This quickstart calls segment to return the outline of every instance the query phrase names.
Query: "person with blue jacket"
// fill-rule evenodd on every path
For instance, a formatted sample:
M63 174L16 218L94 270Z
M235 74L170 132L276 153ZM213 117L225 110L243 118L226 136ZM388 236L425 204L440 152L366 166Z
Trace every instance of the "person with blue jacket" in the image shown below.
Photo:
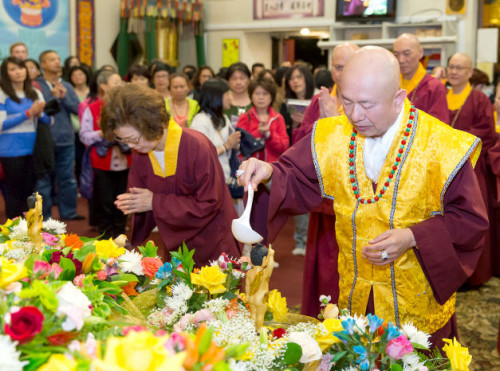
M33 88L25 62L15 57L7 57L0 66L0 162L4 171L6 217L13 218L28 210L27 197L35 190L35 179L33 161L33 152L36 136L36 127L40 124L51 124L51 118L44 113L45 102L41 92Z

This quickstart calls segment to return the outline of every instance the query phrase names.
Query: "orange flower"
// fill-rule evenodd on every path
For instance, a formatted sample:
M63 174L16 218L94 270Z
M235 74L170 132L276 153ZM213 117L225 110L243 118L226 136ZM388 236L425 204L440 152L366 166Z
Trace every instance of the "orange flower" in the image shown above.
M136 296L140 294L134 289L137 284L137 281L130 281L130 282L123 286L122 287L122 288L126 295L131 296Z
M72 250L79 249L84 245L83 241L80 239L78 235L71 233L66 236L64 240L65 245L72 248Z
M142 265L144 274L151 279L154 278L155 275L158 270L162 264L161 260L157 258L147 257L146 257L142 259L141 264Z

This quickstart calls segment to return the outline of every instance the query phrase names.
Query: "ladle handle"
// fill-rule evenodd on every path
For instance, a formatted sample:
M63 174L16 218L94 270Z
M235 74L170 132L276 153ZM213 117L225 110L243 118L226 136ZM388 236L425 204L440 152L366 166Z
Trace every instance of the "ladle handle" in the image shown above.
M241 217L242 220L246 220L249 221L250 219L250 215L252 207L254 195L254 191L251 185L249 183L247 192L248 194L247 201L245 209Z

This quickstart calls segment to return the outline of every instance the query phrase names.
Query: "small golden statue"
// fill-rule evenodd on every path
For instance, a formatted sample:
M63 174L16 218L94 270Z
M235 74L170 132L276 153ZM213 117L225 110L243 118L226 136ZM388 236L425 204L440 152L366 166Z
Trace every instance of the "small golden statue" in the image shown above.
M256 331L259 332L263 325L264 319L268 304L269 286L269 282L274 266L274 251L270 244L268 249L261 245L257 245L251 252L253 268L248 271L246 275L245 289L247 300L249 304L252 321L254 319ZM260 257L260 261L256 262L254 255L262 255L263 250L268 250L266 257Z
M37 251L40 252L43 247L42 231L43 225L43 219L42 198L37 192L29 196L27 201L29 210L26 214L26 218L28 230L28 235L33 243Z

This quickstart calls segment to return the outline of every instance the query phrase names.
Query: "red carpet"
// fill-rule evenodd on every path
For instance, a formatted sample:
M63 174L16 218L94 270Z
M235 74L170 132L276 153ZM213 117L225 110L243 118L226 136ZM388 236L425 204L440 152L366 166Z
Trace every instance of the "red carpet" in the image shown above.
M302 288L303 267L304 257L300 256L295 256L290 253L294 247L294 242L293 238L294 226L293 218L290 218L281 232L273 246L275 253L275 260L279 263L279 267L274 269L270 284L270 289L278 289L287 300L288 307L300 305ZM98 235L97 231L88 225L88 219L77 221L67 221L68 233L75 233L82 236L94 237ZM78 213L88 218L87 204L87 200L80 197L78 200ZM0 197L0 222L2 225L6 221L3 197ZM161 240L158 233L152 233L150 237L154 240L157 245L161 247ZM57 207L53 207L52 217L59 220L59 215Z

